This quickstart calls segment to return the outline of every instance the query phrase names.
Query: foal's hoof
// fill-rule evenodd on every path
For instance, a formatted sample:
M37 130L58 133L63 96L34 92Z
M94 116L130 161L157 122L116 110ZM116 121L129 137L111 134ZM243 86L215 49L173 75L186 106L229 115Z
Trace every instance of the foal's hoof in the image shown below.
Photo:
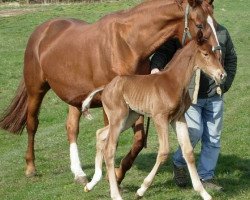
M86 176L77 176L79 177L75 177L75 182L81 184L81 185L86 186L86 185L88 182L88 180Z
M86 193L90 191L87 187L87 185L85 185L84 189L84 193L85 191Z

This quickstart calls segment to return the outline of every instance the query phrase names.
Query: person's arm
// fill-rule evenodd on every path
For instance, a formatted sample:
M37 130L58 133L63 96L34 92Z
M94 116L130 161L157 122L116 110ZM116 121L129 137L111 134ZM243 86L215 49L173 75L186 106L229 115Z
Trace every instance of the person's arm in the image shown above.
M227 74L227 77L225 82L222 86L222 89L223 93L227 92L230 88L232 84L236 73L237 67L237 56L234 47L233 43L229 34L227 30L227 36L226 49L224 63L224 67Z
M155 73L159 71L160 70L164 69L164 68L166 65L172 58L175 53L181 46L179 40L175 38L173 38L166 42L157 49L152 57L150 61L151 73Z

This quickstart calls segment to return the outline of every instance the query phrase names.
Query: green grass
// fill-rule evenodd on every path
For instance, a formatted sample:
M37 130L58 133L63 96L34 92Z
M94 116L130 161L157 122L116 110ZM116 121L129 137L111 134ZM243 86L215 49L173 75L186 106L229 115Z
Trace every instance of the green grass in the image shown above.
M84 199L97 200L109 199L109 186L105 180L101 181L91 193L84 193L82 186L75 184L69 168L69 148L66 135L65 124L67 109L67 105L49 91L43 102L39 118L40 122L36 138L36 164L38 172L38 176L29 179L24 176L25 163L24 158L27 142L26 130L21 136L14 136L0 129L0 199L6 200L51 199ZM216 19L228 28L234 41L238 57L238 69L234 84L230 90L225 96L225 104L224 127L222 137L222 147L216 174L220 183L226 190L222 193L212 193L214 199L221 200L227 199L232 200L250 199L250 122L249 118L250 108L250 70L249 66L250 60L249 51L250 53L249 14L250 1L246 0L231 1L227 0L216 1ZM139 2L135 0L122 0L103 3L37 6L23 6L18 9L33 8L36 12L10 17L0 17L0 114L8 106L16 90L22 75L23 59L24 50L29 36L37 25L51 18L58 17L72 17L91 22L110 12L131 7ZM148 147L141 152L132 168L127 174L122 184L124 191L123 195L124 199L133 199L136 191L152 167L156 157L157 139L153 126L151 124ZM156 200L161 199L182 200L201 199L190 187L182 190L175 186L172 180L171 156L168 162L162 166L152 186L146 193L144 199ZM95 117L93 121L81 120L79 140L80 155L85 171L90 178L94 172L95 138L95 130L103 126L101 110L95 109L91 111ZM129 151L133 138L132 131L127 131L121 136L117 154L117 162ZM175 136L171 131L171 155L178 145ZM0 10L4 10L9 8L1 6ZM195 151L197 156L199 146Z

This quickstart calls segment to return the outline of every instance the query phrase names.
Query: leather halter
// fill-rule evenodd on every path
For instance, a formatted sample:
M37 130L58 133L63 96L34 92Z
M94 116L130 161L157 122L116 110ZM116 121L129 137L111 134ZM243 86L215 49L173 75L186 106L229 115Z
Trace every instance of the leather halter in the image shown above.
M192 39L192 37L189 30L188 23L188 19L190 8L189 4L188 3L185 10L185 14L184 18L185 20L185 24L182 40L182 45L184 45L186 41L187 36L188 38L191 39Z
M221 50L221 46L219 45L218 45L214 47L213 45L212 50L214 52L217 50Z
M190 6L188 3L185 10L184 20L186 21L184 21L185 23L183 35L182 40L182 45L184 45L188 36L189 39L193 39L192 38L189 28L188 23L188 18L190 10ZM218 44L217 46L213 46L212 49L213 53L214 52L218 50L221 50L221 46ZM197 27L197 28L201 30L203 29L203 25L201 24L199 24L195 26Z

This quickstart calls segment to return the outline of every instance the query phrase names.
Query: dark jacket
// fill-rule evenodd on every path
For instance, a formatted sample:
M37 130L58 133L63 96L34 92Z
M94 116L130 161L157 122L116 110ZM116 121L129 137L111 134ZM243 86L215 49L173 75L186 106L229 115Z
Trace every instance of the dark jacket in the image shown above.
M221 87L223 93L227 92L231 86L235 76L237 67L237 56L229 33L226 28L219 24L217 24L216 31L219 42L222 49L222 60L224 68L227 73L227 78L225 82ZM150 62L151 70L155 68L163 69L173 56L178 49L182 47L178 39L174 38L165 43L157 49L155 53L152 57ZM201 73L200 81L200 85L199 89L198 98L205 98L213 96L216 94L216 89L217 87L214 80L208 77L203 73Z

